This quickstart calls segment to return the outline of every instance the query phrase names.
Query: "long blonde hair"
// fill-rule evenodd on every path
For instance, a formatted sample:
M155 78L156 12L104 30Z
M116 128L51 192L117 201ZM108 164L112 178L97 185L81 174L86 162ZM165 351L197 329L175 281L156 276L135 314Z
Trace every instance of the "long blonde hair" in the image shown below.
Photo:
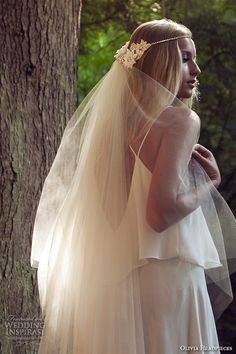
M181 63L182 59L181 52L178 45L178 40L169 41L151 46L137 62L134 66L157 81L173 94L176 97L180 87L182 78L181 75ZM133 43L139 43L142 39L150 43L152 43L166 39L185 35L192 38L192 32L185 26L168 19L162 19L160 20L155 20L143 23L135 29L130 38L129 45ZM193 90L193 96L189 99L185 99L184 103L191 107L193 98L197 95Z

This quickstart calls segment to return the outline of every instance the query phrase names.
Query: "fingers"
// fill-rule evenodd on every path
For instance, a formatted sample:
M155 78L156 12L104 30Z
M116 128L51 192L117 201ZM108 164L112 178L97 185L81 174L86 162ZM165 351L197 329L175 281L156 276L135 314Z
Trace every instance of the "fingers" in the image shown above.
M195 145L194 146L194 150L196 150L200 152L210 151L202 145L201 144L197 144Z
M192 157L196 160L203 166L208 166L211 162L212 160L208 154L206 157L206 153L204 156L201 152L200 154L199 151L195 150L192 153Z
M207 158L211 157L212 155L211 151L206 148L202 145L200 144L196 144L194 147L193 153L194 151L195 153L195 151L202 155L203 156Z
M196 150L193 150L192 155L197 161L201 163L201 162L205 162L207 161L207 157L205 156L204 156Z

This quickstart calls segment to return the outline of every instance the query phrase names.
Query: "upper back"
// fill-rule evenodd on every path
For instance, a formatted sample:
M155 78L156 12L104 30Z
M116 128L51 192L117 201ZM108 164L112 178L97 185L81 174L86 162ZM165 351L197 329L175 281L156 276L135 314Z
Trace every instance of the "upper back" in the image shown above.
M144 135L138 138L133 142L131 143L131 147L150 171L152 174L157 159L158 151L160 147L161 141L165 128L174 129L179 126L180 128L184 124L188 124L187 118L188 120L193 121L200 125L200 121L198 115L193 111L189 109L180 107L168 107L160 116L151 126L149 131ZM186 117L186 113L188 116Z

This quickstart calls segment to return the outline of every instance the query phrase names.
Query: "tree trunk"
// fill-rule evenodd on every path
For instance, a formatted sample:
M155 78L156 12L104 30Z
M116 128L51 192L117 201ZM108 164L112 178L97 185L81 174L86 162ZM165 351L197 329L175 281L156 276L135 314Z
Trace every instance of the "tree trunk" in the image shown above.
M77 102L77 62L81 5L81 0L30 0L26 1L10 0L0 0L0 116L1 120L0 130L1 134L0 149L1 158L0 163L0 208L1 212L0 221L1 252L0 267L1 284L0 289L0 338L0 352L7 354L35 353L37 348L42 325L39 305L36 272L30 265L30 254L33 223L43 183L51 165L67 122L76 108Z

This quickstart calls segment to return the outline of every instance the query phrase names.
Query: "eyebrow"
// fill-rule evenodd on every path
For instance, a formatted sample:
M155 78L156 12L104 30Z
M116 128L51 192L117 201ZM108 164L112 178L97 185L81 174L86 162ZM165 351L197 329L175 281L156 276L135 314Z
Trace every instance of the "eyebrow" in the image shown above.
M187 54L191 54L189 55L193 54L189 51L187 50L181 50L182 53Z

